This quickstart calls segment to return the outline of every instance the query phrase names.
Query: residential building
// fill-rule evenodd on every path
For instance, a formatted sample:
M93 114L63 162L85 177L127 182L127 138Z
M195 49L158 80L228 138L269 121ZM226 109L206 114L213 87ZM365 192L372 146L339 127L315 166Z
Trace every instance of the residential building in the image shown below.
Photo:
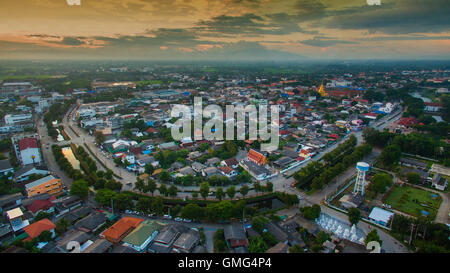
M107 240L105 239L98 239L93 243L88 246L82 253L108 253L112 248L113 244Z
M43 219L32 224L24 228L25 233L29 236L24 240L29 241L39 236L43 231L50 231L52 235L52 237L55 237L55 231L56 225L48 219L46 218Z
M10 163L9 159L4 159L6 160L0 160L0 177L5 175L14 173L14 169Z
M147 247L155 238L158 235L159 231L163 226L155 221L147 221L140 224L130 233L123 239L124 245L132 248L139 252L145 251Z
M219 167L220 172L225 176L229 178L232 178L238 175L238 174L233 168L226 166L223 166Z
M39 168L33 165L28 165L26 166L14 173L14 180L17 182L21 182L26 180L30 178L28 177L34 174L35 175L46 175L50 172L48 170L42 169Z
M230 247L234 248L239 247L247 247L248 245L248 240L246 236L245 231L241 223L234 223L233 224L227 225L224 229L224 235L225 239Z
M124 217L121 219L105 231L102 234L103 237L109 241L114 244L117 244L139 225L139 224L145 220L133 217Z
M448 180L443 177L442 177L440 173L436 173L432 180L432 185L435 189L443 191L445 190L448 184Z
M6 212L7 219L8 219L11 225L13 232L19 231L29 225L29 220L25 219L24 220L24 215L20 207L16 207L18 208L12 209Z
M21 139L18 142L18 155L20 162L21 160L22 165L35 164L39 164L41 161L40 151L38 145L37 139L33 137L29 137Z
M200 240L200 236L199 232L193 229L188 230L190 231L181 234L174 243L173 246L172 252L181 253L188 253L192 252L195 247L199 244Z
M32 182L25 185L25 189L27 193L27 196L30 197L44 193L47 193L53 195L58 195L62 193L63 191L63 186L60 179L53 176L54 175L50 175Z
M8 114L4 116L4 120L6 125L12 125L23 122L30 121L31 121L32 117L32 114Z
M235 169L239 166L239 162L234 157L226 160L223 160L221 163L221 165L233 168L234 169Z

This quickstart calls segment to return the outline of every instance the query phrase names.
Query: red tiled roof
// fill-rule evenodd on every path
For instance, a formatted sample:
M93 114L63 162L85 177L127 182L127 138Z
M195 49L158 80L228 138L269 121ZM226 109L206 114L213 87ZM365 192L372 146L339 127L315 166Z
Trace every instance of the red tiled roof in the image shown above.
M48 219L46 218L43 219L28 226L23 229L29 236L30 237L26 239L32 239L37 237L44 231L50 231L57 227L56 226L56 225Z
M155 133L158 131L154 128L151 127L147 129L146 132L149 133Z
M135 155L137 155L141 153L142 153L143 149L142 147L133 147L135 148L131 148L130 147L129 152Z
M231 167L225 166L220 167L218 168L223 172L227 174L231 173L233 170Z
M34 214L39 211L42 210L47 210L54 206L54 204L49 200L41 200L37 199L26 208Z
M425 102L424 104L427 106L430 106L441 107L444 105L440 103L430 102Z
M22 151L29 148L38 148L38 144L36 139L34 138L28 137L30 138L26 138L19 140L19 150Z
M417 124L418 122L419 121L415 118L413 117L409 117L407 118L401 118L398 122L399 125L402 125L406 127Z
M248 159L258 164L262 165L266 163L266 157L262 154L252 149L251 149L247 155Z
M365 116L370 116L375 117L378 116L374 113L366 113Z
M236 158L232 157L234 158L229 158L231 159L224 160L227 166L238 165L238 160L237 162Z
M131 217L123 217L123 218L110 227L110 228L103 232L103 235L109 240L117 241L118 240L131 229L133 228L133 229L137 227L140 223L144 221L145 220L137 218Z
M329 136L330 138L339 139L339 136L336 134L330 134Z

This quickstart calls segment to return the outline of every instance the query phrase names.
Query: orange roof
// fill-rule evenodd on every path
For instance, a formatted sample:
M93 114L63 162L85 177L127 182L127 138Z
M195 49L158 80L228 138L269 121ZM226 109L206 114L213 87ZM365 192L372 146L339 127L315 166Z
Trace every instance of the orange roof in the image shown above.
M48 219L46 218L43 219L32 224L24 228L24 231L28 234L31 239L38 237L43 231L50 231L57 227L56 226L56 225Z
M103 234L106 238L110 238L113 240L117 240L131 228L136 228L140 223L144 221L145 220L137 218L131 217L123 217L123 218L110 227L110 228L103 232Z
M253 161L258 164L265 164L266 160L266 157L262 154L252 149L251 149L248 154L248 159L252 160Z

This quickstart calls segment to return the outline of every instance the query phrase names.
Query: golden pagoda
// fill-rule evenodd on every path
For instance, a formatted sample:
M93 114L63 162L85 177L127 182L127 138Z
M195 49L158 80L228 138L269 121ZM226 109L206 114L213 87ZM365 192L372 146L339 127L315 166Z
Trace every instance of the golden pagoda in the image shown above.
M319 89L318 92L322 97L326 97L328 95L325 91L324 89L323 82L321 83L323 84L321 84Z

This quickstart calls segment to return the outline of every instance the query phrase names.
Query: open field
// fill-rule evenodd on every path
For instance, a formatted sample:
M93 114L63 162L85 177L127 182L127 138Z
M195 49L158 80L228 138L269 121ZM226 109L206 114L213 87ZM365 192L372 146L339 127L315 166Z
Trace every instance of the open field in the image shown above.
M417 217L423 215L422 211L428 212L431 219L434 219L436 215L440 205L442 198L438 195L431 192L409 186L397 186L397 184L387 196L384 201L386 203L390 205L395 209L400 211Z
M59 78L66 77L63 75L60 76L56 75L0 75L0 79L3 80L41 80L53 78Z

